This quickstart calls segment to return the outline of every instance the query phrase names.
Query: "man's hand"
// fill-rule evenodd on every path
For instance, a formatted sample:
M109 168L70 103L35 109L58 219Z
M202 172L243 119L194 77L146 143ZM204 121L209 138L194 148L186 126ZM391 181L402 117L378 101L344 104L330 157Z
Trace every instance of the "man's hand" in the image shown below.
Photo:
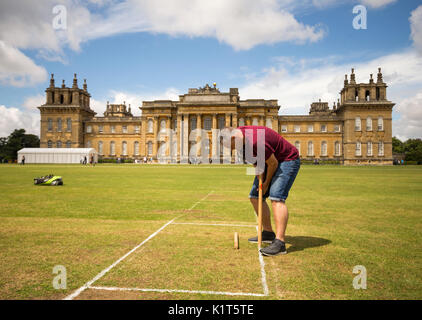
M262 187L263 194L265 194L267 191L270 185L272 178L274 174L277 169L278 165L278 161L275 157L273 153L266 161L267 167L267 173L264 181Z

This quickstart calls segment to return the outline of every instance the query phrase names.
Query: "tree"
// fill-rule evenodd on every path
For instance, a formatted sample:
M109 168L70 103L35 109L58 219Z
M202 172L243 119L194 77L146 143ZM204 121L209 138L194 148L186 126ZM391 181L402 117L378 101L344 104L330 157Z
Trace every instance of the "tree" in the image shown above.
M404 153L404 143L402 141L395 137L392 138L392 143L393 153L400 153L398 154Z
M408 139L404 144L404 149L406 156L406 161L416 161L420 164L422 164L422 140L420 139Z
M6 143L2 145L1 143L4 143L4 139L0 144L1 152L0 156L8 160L16 160L18 151L23 148L36 147L36 148L40 146L40 141L37 135L30 134L26 134L24 129L15 129L7 138Z

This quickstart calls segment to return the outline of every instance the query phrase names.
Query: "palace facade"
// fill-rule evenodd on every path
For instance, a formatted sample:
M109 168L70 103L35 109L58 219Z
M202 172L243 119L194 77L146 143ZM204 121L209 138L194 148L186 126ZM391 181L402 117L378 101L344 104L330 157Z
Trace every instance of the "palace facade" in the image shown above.
M187 93L179 96L179 101L165 100L143 101L141 108L142 116L133 116L130 105L122 104L107 104L103 117L97 115L90 107L90 97L85 79L82 88L78 88L78 81L75 73L72 87L65 87L64 79L60 88L55 86L54 75L51 75L50 85L46 90L46 103L38 107L41 114L41 147L72 148L91 147L97 150L101 158L143 159L144 157L163 160L167 162L183 162L193 155L200 156L204 149L213 161L224 158L231 162L235 155L225 154L217 133L223 128L247 125L259 125L269 127L277 131L289 141L296 146L302 159L311 160L333 160L343 164L372 164L387 165L392 164L392 109L395 104L387 100L387 85L383 81L380 68L375 81L371 73L369 83L356 83L353 68L349 79L345 76L344 85L340 93L340 99L330 108L327 102L318 101L311 104L309 114L293 116L279 115L280 107L277 100L251 99L241 100L237 88L230 88L228 92L221 92L215 85L189 89ZM204 135L208 135L208 139L203 139Z

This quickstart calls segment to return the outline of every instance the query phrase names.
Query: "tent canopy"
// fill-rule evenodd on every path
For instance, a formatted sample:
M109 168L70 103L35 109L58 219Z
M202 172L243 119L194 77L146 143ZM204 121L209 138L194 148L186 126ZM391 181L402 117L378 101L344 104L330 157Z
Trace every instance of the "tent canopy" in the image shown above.
M22 157L25 156L25 163L80 163L86 156L89 163L90 157L94 155L94 161L97 162L98 160L98 155L97 151L93 148L25 148L18 151L18 162L22 162Z

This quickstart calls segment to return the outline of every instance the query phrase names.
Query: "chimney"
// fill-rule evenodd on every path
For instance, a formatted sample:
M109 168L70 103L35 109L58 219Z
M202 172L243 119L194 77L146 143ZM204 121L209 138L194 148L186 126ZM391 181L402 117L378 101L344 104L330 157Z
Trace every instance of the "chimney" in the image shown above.
M73 82L73 87L71 87L75 89L78 88L77 79L77 75L75 72Z
M50 88L54 88L55 86L54 74L52 72L50 82Z

